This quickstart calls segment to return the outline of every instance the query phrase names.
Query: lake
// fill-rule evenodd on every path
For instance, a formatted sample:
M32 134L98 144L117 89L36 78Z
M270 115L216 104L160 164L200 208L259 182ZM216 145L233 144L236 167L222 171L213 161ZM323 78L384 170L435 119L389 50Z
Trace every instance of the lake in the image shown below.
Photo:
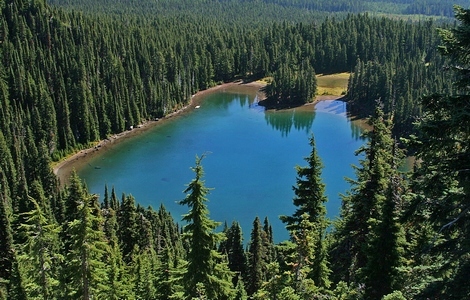
M104 154L91 160L77 172L85 181L91 193L103 194L105 184L116 189L118 197L123 193L132 194L142 206L158 209L161 203L169 210L176 221L181 222L181 215L188 213L188 207L176 203L186 197L182 192L195 175L190 168L195 165L195 156L205 154L202 164L205 171L205 186L213 189L207 197L211 220L230 223L235 220L241 224L247 243L256 215L262 220L267 216L273 228L275 243L289 238L282 222L278 220L279 215L291 215L295 209L292 203L293 193L292 187L296 181L295 165L306 166L305 159L311 151L308 141L309 135L314 134L318 153L324 164L323 177L328 197L327 209L330 219L338 216L340 204L340 193L344 193L350 188L344 177L355 177L351 164L358 165L359 158L353 153L365 142L360 138L361 128L346 117L346 104L341 101L324 101L317 103L315 111L309 106L289 110L275 111L266 111L256 104L257 98L256 93L241 93L220 91L206 96L198 108L150 130L146 133L120 143Z

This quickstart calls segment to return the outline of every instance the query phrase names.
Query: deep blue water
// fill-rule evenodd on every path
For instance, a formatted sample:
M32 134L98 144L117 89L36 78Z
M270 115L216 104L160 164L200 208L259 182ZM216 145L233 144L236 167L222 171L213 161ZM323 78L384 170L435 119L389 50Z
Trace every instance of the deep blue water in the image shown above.
M293 193L292 188L296 179L295 165L306 166L305 158L311 151L307 138L314 133L318 153L324 163L323 178L329 200L327 204L328 216L334 219L338 214L340 202L339 194L348 191L349 185L343 178L355 176L351 164L358 164L358 158L353 154L364 142L359 136L361 130L345 116L346 104L340 101L327 101L318 103L316 113L306 107L293 110L265 112L262 108L252 103L255 97L251 95L218 92L207 96L200 108L161 125L144 134L121 143L103 155L94 159L77 173L85 180L90 192L103 195L105 183L110 189L114 186L120 200L121 193L132 194L141 205L157 209L162 202L177 222L181 221L181 215L187 213L188 208L176 203L186 197L182 192L195 175L190 169L195 163L195 155L207 154L202 163L205 171L205 185L213 189L207 197L211 219L230 224L234 220L240 222L247 242L256 215L262 220L267 216L273 227L275 241L279 242L288 238L288 234L278 216L292 214L295 209L292 203Z

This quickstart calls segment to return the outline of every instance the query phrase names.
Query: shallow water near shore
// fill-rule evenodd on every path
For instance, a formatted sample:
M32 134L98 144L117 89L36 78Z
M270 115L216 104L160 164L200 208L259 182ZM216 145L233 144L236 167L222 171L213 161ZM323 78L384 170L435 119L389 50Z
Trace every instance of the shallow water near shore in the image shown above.
M351 164L358 164L359 158L353 154L365 141L360 138L361 128L346 117L346 103L339 101L324 101L317 103L315 113L312 106L280 111L266 111L256 104L256 94L230 93L220 91L206 96L200 107L192 112L117 145L105 153L93 159L76 171L85 181L91 193L103 194L105 183L111 191L113 185L120 200L121 193L132 194L141 206L152 206L156 211L162 203L172 214L175 220L180 222L182 214L187 213L188 208L177 203L185 197L183 191L195 175L190 169L195 163L195 156L206 155L202 162L205 173L205 186L213 188L207 196L211 219L230 224L235 220L241 224L246 243L252 228L252 223L257 215L262 220L267 216L273 228L275 243L289 238L282 222L278 220L279 215L289 215L294 212L292 187L296 180L295 165L306 166L304 158L310 154L309 136L314 133L318 153L324 163L323 178L329 200L327 204L328 216L333 219L338 215L340 204L340 193L345 193L350 187L343 177L355 177Z

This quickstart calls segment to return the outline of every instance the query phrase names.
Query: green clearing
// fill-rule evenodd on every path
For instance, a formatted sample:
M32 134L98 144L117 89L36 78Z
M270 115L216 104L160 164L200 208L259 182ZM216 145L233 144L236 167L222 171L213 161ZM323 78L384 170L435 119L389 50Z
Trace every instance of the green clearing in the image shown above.
M321 74L317 75L317 95L333 95L338 96L343 95L347 92L348 81L350 73L344 72L345 73L340 73L325 75Z

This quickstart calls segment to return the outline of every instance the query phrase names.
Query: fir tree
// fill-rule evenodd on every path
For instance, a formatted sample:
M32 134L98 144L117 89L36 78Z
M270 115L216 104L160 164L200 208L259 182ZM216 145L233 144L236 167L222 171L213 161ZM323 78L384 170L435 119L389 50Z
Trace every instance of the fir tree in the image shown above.
M10 218L11 210L5 189L4 190L5 181L0 182L0 289L5 297L6 297L8 283L10 279L12 270L12 266L14 255L13 242L12 229L10 223ZM0 176L4 175L3 174L0 167Z
M65 269L68 274L67 282L62 282L66 288L66 293L65 297L69 297L73 299L90 299L105 296L108 288L106 284L108 276L104 260L104 258L109 251L102 228L103 218L99 213L99 209L96 195L89 195L85 190L79 195L74 195L75 199L79 200L76 208L76 219L69 221L67 228L68 236L70 240L70 249L68 254L67 252Z
M227 255L228 261L228 265L231 271L235 273L234 279L233 280L234 286L237 286L238 280L246 277L247 267L246 255L244 250L243 243L243 235L240 226L238 222L234 221L229 229L227 230L226 235L227 239L223 242L226 244L226 253L221 253Z
M412 297L431 298L462 299L470 296L470 287L467 283L470 266L468 255L470 248L470 223L468 219L470 208L470 100L469 81L470 67L468 56L470 45L468 38L470 10L455 6L455 12L458 23L454 29L439 30L443 43L440 48L441 54L450 60L450 69L453 73L445 72L446 77L456 73L457 78L455 82L456 94L436 94L422 98L423 116L417 123L417 135L413 137L411 145L416 151L417 164L414 176L413 188L416 195L410 209L413 213L412 223L416 232L415 236L422 241L417 244L418 250L423 254L418 257L422 265L414 274L422 279L417 283L426 287L419 289L420 293ZM426 273L422 272L425 267Z
M293 201L297 208L292 216L282 216L280 217L295 240L300 236L306 237L305 228L301 226L306 216L311 226L311 234L314 239L312 243L314 254L309 260L311 271L310 278L314 281L317 286L323 288L328 288L330 283L329 278L330 271L328 265L325 241L325 233L328 223L326 216L326 209L325 205L327 198L325 195L325 186L322 182L321 173L323 166L317 152L313 135L310 139L310 145L312 149L310 156L305 159L308 163L307 167L296 166L297 173L296 186L293 187L295 197Z
M61 228L52 220L48 218L35 199L30 197L30 200L33 204L34 209L29 212L23 214L26 222L20 225L21 233L26 237L26 241L22 247L21 253L18 257L22 274L26 281L25 288L27 295L31 298L52 299L58 296L57 290L59 285L58 276L58 270L57 266L62 263L63 257L58 253L59 247L59 235Z
M341 236L334 246L333 256L338 272L342 274L344 280L351 284L366 284L366 299L379 298L392 291L399 279L397 271L402 265L398 258L402 245L400 223L397 223L397 211L394 206L400 197L400 187L393 183L398 179L397 162L395 155L395 143L391 136L391 119L384 116L381 106L377 104L375 116L369 120L373 130L368 132L369 143L358 151L365 153L365 159L361 161L362 168L357 169L358 181L352 181L353 185L351 192L343 198L343 203L341 212L343 219L337 226L337 234ZM388 239L389 246L386 250L380 246L385 242L381 239ZM336 256L341 259L335 260ZM381 280L377 280L380 276Z
M123 194L121 204L119 207L118 214L117 218L119 231L118 236L123 257L123 258L126 263L130 263L131 259L131 254L134 248L137 243L138 230L137 221L137 214L135 204L135 200L133 196L129 195L127 196Z
M189 252L187 256L188 264L187 269L183 277L183 283L185 287L185 294L187 299L200 296L203 290L209 299L229 299L233 296L234 292L231 280L233 275L224 261L223 256L214 250L217 245L224 237L222 233L215 233L214 229L220 224L208 218L209 212L206 204L207 200L206 196L210 190L205 186L202 178L204 174L201 162L204 156L200 158L196 156L196 166L192 168L196 175L195 179L192 180L184 191L187 195L185 199L179 202L182 205L187 205L190 209L188 213L183 216L183 220L188 223L184 228L184 232L189 244Z
M266 253L265 252L264 246L262 238L262 231L260 222L259 217L256 217L253 223L253 228L251 234L251 239L248 248L248 269L246 281L247 292L249 296L253 295L255 293L259 290L266 278L265 275L266 263L264 257Z

